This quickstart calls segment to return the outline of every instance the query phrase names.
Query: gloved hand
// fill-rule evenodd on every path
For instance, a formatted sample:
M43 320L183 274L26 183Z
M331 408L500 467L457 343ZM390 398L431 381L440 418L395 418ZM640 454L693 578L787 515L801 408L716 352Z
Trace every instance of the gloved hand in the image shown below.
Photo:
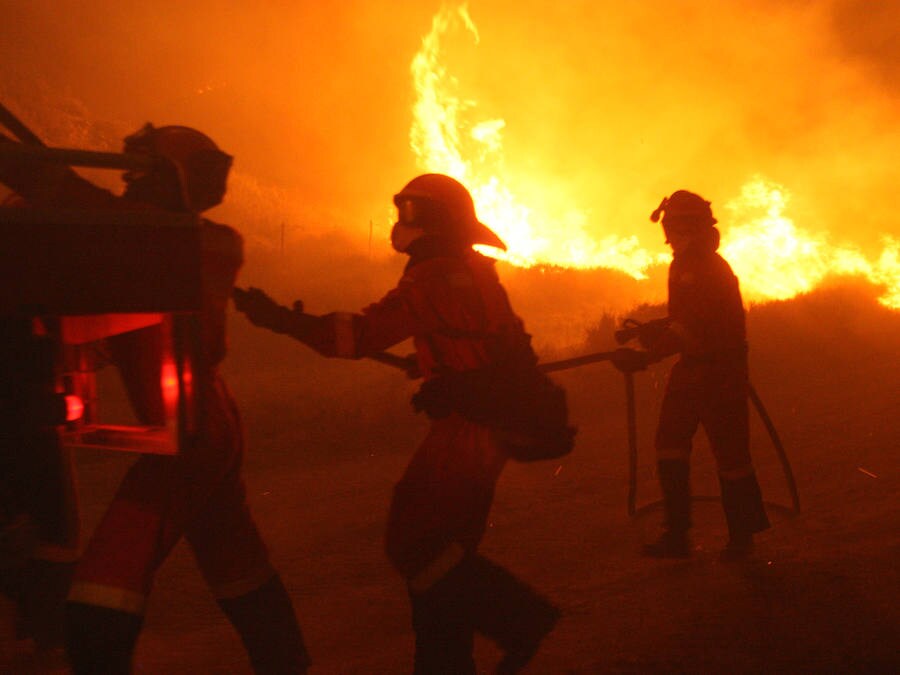
M612 362L617 369L624 373L631 373L637 371L646 369L649 364L654 361L648 352L636 350L629 348L619 348L613 353Z
M667 331L670 323L670 318L663 318L647 322L641 326L638 335L638 339L641 346L645 349L652 349L660 340Z
M251 287L245 290L235 286L232 295L236 309L245 314L250 321L255 325L278 332L289 332L290 326L291 310L277 303L263 291L257 288Z
M621 328L615 331L614 336L617 343L622 345L636 338L637 338L644 349L652 349L652 346L659 340L670 324L670 320L667 316L666 318L657 319L642 323L634 319L625 319L622 324Z

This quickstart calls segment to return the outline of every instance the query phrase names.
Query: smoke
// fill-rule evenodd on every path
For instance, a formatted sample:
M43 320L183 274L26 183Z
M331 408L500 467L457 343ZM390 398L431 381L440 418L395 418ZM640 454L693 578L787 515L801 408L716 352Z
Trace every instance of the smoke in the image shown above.
M561 193L559 210L575 204L588 211L587 223L595 235L635 232L646 247L662 241L646 217L662 196L682 187L698 191L720 207L740 192L740 186L756 174L783 185L793 194L793 216L800 226L875 249L883 235L894 230L890 195L896 179L895 158L899 149L897 89L890 86L896 78L896 41L873 39L873 33L887 35L900 9L886 7L874 13L853 9L852 3L694 2L617 3L609 2L496 2L470 3L470 12L480 31L480 43L474 48L460 40L455 53L463 89L483 107L478 115L504 117L506 160L522 194Z
M785 186L792 196L789 216L801 227L878 253L883 235L895 231L896 156L900 156L897 35L900 7L895 3L818 2L761 0L714 3L692 0L628 3L592 0L470 0L469 13L478 27L479 41L462 32L447 43L447 65L478 119L504 119L504 151L511 189L541 198L550 222L534 223L552 236L554 215L578 210L593 237L636 235L642 246L664 253L661 233L646 218L662 195L689 187L711 200L720 217L746 181L757 174ZM345 307L391 284L401 262L389 255L390 196L418 171L408 141L414 99L409 64L441 3L377 0L342 2L192 3L41 0L24 3L2 1L0 97L52 144L109 149L144 122L189 124L205 131L237 158L227 203L211 214L242 229L248 242L248 283L275 282L284 293L321 292L320 302L351 288ZM340 279L343 288L325 292L331 277ZM553 311L567 312L563 297ZM625 297L640 296L625 284Z

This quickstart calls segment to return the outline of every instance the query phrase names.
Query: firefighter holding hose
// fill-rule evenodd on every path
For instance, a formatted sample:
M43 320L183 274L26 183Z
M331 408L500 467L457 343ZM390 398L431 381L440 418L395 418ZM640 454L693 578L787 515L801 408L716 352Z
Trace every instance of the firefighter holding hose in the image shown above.
M432 417L430 429L395 488L387 525L386 548L391 563L406 579L416 640L414 672L418 674L474 674L473 635L477 631L498 643L505 652L498 673L516 673L531 659L541 640L555 624L559 613L549 602L504 569L477 553L499 476L511 453L526 452L521 445L511 449L520 433L492 417L523 418L509 410L526 410L510 394L509 405L496 405L498 400L507 400L503 379L492 375L500 367L522 374L521 382L535 382L535 401L545 395L552 404L535 409L563 410L554 388L527 374L536 372L536 359L520 318L515 314L495 270L494 261L471 249L476 244L506 248L496 234L478 220L469 190L453 178L440 174L424 174L413 179L393 198L399 216L390 236L394 249L410 258L398 286L360 313L335 313L316 317L278 305L259 289L235 290L235 304L255 324L300 340L324 355L351 358L371 356L410 337L414 339L419 371L426 381L413 403ZM552 452L565 452L573 439L563 426L559 433L535 433Z
M663 401L656 436L657 468L665 513L664 530L659 539L643 547L643 555L655 558L681 558L690 556L689 529L691 525L690 457L693 437L701 424L705 429L716 461L729 540L720 557L724 560L739 560L748 557L753 551L753 535L770 527L749 450L747 348L744 311L738 281L727 261L718 253L719 233L709 202L694 193L680 189L663 200L651 216L653 223L661 220L666 240L674 253L668 276L668 317L620 331L617 337L621 342L636 336L646 351L620 350L613 362L624 371L638 370L669 355L680 354L670 373Z

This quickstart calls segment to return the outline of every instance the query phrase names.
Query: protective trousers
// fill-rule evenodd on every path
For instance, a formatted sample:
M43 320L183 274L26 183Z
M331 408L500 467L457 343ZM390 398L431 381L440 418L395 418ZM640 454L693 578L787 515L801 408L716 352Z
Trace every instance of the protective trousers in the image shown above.
M506 461L506 457L495 444L491 430L465 420L456 413L433 421L427 435L413 457L395 488L388 519L386 538L386 552L394 567L415 587L419 579L425 587L428 579L436 580L459 562L465 554L476 550L484 534L497 480Z
M731 534L751 534L767 528L768 524L749 449L749 422L746 365L739 361L693 361L684 358L673 366L662 405L656 441L660 480L667 511L667 519L676 527L690 527L689 511L685 516L685 505L689 503L688 463L692 448L692 439L700 424L704 427L716 462L722 491L722 503Z
M721 498L731 540L736 541L744 539L753 534L767 529L770 525L763 503L760 488L755 475L749 475L735 480L726 480L720 476Z
M475 630L496 642L506 652L501 672L514 673L532 657L541 639L553 628L559 616L557 608L511 574L475 552L484 532L496 482L506 460L487 429L454 415L436 421L396 487L389 517L386 546L390 560L408 582L416 642L415 669L416 674L475 673L475 666L471 655Z
M662 460L658 462L657 471L663 498L663 504L666 518L665 527L667 531L683 536L691 526L691 509L690 468L688 463L680 460Z
M100 626L119 625L122 630L107 630L110 643L92 643L97 654L84 654L85 646L70 641L70 651L87 662L103 663L104 653L126 652L129 662L139 626L156 571L181 537L185 537L212 592L226 610L248 648L280 654L293 654L291 664L258 672L303 672L308 662L293 612L284 610L291 603L270 564L268 554L246 502L244 485L240 473L243 450L241 428L236 408L223 382L216 376L203 380L207 418L199 440L177 457L144 455L132 466L87 547L69 593L70 615L96 617ZM264 613L270 608L282 624L265 647L258 637L245 635L252 623L243 619L244 614ZM109 610L104 612L83 612L79 606ZM292 642L296 648L284 647L283 642Z
M519 672L534 656L542 639L552 630L560 616L559 610L545 598L502 567L478 554L465 556L462 562L427 590L416 592L410 589L413 621L416 638L415 674L448 673L475 673L475 666L472 657L473 638L476 631L497 644L505 652L496 672L503 674Z

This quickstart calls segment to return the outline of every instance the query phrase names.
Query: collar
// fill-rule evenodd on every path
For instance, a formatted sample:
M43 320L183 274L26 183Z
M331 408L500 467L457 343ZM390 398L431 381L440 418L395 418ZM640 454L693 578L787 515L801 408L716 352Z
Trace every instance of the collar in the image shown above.
M409 256L409 260L406 265L404 271L407 271L419 264L428 260L441 257L464 257L471 247L443 237L432 235L424 235L411 243L406 252Z

